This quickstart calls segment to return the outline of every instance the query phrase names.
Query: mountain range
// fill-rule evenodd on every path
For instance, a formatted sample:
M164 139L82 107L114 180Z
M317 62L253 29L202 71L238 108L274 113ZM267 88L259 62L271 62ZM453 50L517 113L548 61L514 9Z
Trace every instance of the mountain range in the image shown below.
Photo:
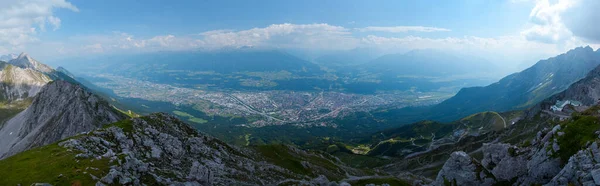
M463 89L455 96L437 105L410 113L427 120L375 132L349 140L336 136L320 136L315 140L307 141L302 149L292 144L249 144L255 138L252 134L240 135L248 144L240 147L215 138L180 120L188 115L172 116L166 113L157 113L141 116L119 110L115 105L117 100L104 101L114 95L96 95L97 90L92 90L79 82L77 77L64 68L53 69L24 54L0 63L2 91L1 109L12 109L12 114L0 115L0 178L0 185L34 184L39 182L60 185L266 185L349 185L383 184L396 185L589 185L600 183L600 151L598 146L600 126L600 60L599 52L587 47L580 47L555 57L540 61L529 69L508 76L489 86ZM399 110L384 109L373 112L360 112L346 116L356 122L335 121L339 124L334 127L316 126L314 131L319 135L338 128L347 133L353 124L357 130L368 130L368 126L399 121ZM152 64L148 69L159 68Z
M388 111L380 114L383 118L389 116L389 120L401 123L414 122L417 120L426 119L446 122L456 120L478 112L491 111L501 112L513 110L521 110L526 109L549 97L566 89L573 83L585 77L586 74L600 64L600 51L594 51L590 46L586 47L578 47L558 56L543 60L541 60L531 67L520 72L509 75L496 82L484 87L470 87L461 89L458 93L450 98L430 107L414 108L405 108Z
M600 129L598 100L600 89L597 85L600 80L600 65L591 71L582 79L572 84L565 90L544 100L526 111L526 115L522 120L514 124L498 137L495 143L483 144L482 151L483 158L474 158L472 153L468 154L461 151L452 153L449 160L445 163L438 175L434 184L439 185L449 181L458 184L466 184L489 185L500 183L508 183L516 185L542 184L553 185L593 185L600 182L596 168L598 165L596 160L600 157L600 152L598 148L598 130ZM571 108L557 111L550 108L559 102L566 100L581 102L581 105L567 105ZM484 171L486 174L477 174Z
M71 184L80 185L109 185L113 184L130 185L150 184L167 185L283 185L288 184L295 185L352 184L386 182L404 185L408 184L388 174L367 171L350 167L331 155L320 152L309 152L285 145L269 145L241 148L233 146L200 132L173 116L161 113L140 117L131 118L78 83L48 78L39 91L34 94L23 95L32 101L21 111L0 124L0 178L0 185L33 184L44 182L59 185ZM15 68L36 73L20 74L17 79L25 78L32 74L43 76L57 74L51 77L71 77L70 81L75 81L66 69L55 70L51 68L47 71L39 65L18 65L6 64L6 68ZM20 59L34 62L29 56ZM15 64L26 64L22 60Z
M314 58L315 63L328 67L330 67L335 70L337 67L344 66L354 66L364 64L369 62L381 56L381 52L376 49L368 48L354 48L356 49L340 51L333 52L326 54L321 55L315 59Z
M175 84L187 87L200 87L217 91L229 90L246 91L264 91L269 90L292 91L335 91L365 94L373 94L379 91L407 91L414 90L426 92L438 91L447 92L453 92L464 86L484 85L493 81L494 77L482 72L477 75L467 75L468 69L475 71L482 69L493 69L486 61L472 57L455 55L436 50L420 50L402 54L379 57L378 52L367 49L358 49L322 55L311 62L292 55L284 51L273 49L239 48L204 51L161 52L85 58L65 60L59 64L75 72L94 72L86 75L108 74L146 80L156 83L167 84ZM432 68L432 63L438 59L443 59L447 60L444 66L436 66L437 71ZM463 65L458 61L470 61L469 65ZM433 76L441 70L446 72ZM406 72L420 72L418 73L402 74Z
M367 69L375 73L392 74L396 76L445 77L460 75L475 74L479 73L484 74L494 73L495 66L483 59L470 56L462 56L438 50L430 49L423 49L419 50L413 50L406 53L384 55L362 65Z

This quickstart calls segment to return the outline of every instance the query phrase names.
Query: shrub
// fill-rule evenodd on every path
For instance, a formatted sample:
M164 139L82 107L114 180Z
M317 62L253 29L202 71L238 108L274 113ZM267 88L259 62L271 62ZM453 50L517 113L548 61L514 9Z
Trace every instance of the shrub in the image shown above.
M594 140L598 138L598 137L595 133L600 127L599 119L593 116L585 115L580 115L569 122L564 125L564 135L558 137L558 140L560 149L558 153L560 157L563 162L567 162L569 158L580 150L589 142Z

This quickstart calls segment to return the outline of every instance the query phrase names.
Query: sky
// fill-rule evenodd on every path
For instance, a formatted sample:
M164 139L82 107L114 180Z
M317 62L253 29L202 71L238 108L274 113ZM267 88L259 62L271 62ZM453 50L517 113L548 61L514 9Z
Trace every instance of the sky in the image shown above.
M589 45L596 49L600 46L600 24L595 24L600 18L600 0L459 0L455 1L437 0L408 1L398 0L365 1L351 0L306 0L298 1L264 0L256 1L236 0L206 0L180 1L148 0L142 1L118 0L0 0L0 54L26 52L42 61L87 55L92 55L179 50L210 50L231 47L251 46L268 48L333 51L360 48L375 48L390 53L429 48L460 52L485 57L498 63L514 66L527 62L532 63L537 59L557 55L575 47Z

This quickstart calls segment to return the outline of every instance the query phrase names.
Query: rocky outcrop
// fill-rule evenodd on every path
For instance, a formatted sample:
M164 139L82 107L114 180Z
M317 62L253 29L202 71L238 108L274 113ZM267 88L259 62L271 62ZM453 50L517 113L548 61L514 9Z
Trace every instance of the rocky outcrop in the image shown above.
M81 133L91 131L100 127L106 124L115 122L126 118L126 116L113 108L105 101L90 93L80 86L63 81L55 81L43 87L41 91L34 98L32 103L29 107L6 122L0 129L0 159L31 148L49 144Z
M547 185L566 185L570 184L579 185L600 185L600 150L597 143L593 142L589 147L585 149L580 151L569 159L569 161L557 175L553 177L551 181Z
M472 158L464 152L460 151L452 153L450 157L446 162L443 167L440 171L436 179L433 183L433 185L445 185L449 184L454 185L491 185L495 183L494 178L489 176L489 172L487 170L483 169L481 164Z
M291 171L264 161L260 161L258 155L252 150L234 147L212 137L202 134L176 118L167 114L158 113L140 118L135 118L117 123L108 127L59 143L63 147L79 153L76 157L83 158L110 159L111 164L110 171L105 175L95 175L98 179L97 185L108 185L112 184L123 185L138 185L152 183L160 185L272 185L297 180L304 185L330 185L331 183L326 177L322 176L312 178L297 174Z
M482 161L482 165L488 170L495 176L496 180L505 181L509 181L527 173L527 159L524 158L524 156L518 156L517 148L511 145L507 144L484 144L482 151L484 155Z
M518 185L566 185L570 184L581 185L594 185L596 180L600 183L600 150L596 142L591 143L586 149L580 151L571 157L566 165L562 165L557 153L561 151L557 141L557 137L562 134L560 124L555 127L539 132L528 147L518 147L513 145L502 143L485 143L482 148L483 157L481 161L481 168L478 172L489 173L487 182L482 182L482 177L475 177L476 174L477 160L468 161L468 156L463 152L455 152L447 162L439 173L437 179L433 185L444 185L444 181L447 183L462 185L466 184L483 185L503 184Z

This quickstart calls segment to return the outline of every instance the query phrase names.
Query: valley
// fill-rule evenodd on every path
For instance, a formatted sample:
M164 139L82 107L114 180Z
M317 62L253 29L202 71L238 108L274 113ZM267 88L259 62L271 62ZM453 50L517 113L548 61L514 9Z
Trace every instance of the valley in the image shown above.
M52 183L61 184L75 179L83 183L122 183L148 183L173 184L191 180L198 183L223 185L242 181L232 175L242 170L249 175L262 175L254 180L243 180L244 183L303 184L314 185L318 183L392 183L402 185L438 184L447 179L466 184L483 184L476 179L454 175L455 171L489 171L482 179L490 183L543 183L553 181L546 178L538 178L533 168L519 168L521 172L506 175L498 172L505 170L489 165L491 153L506 153L533 161L548 161L549 174L555 174L562 167L556 162L566 162L578 149L587 146L578 141L593 142L585 130L568 128L562 133L574 135L570 130L586 133L586 137L570 140L559 137L551 144L542 134L552 135L567 125L594 128L600 95L596 85L600 76L600 67L588 71L586 65L576 66L584 75L578 74L557 84L563 91L545 98L527 109L511 110L475 108L470 115L451 121L427 120L430 115L422 115L464 94L463 88L456 96L449 90L423 91L415 87L407 90L381 91L369 94L330 90L299 91L295 90L253 90L219 89L175 83L166 84L156 80L123 76L111 73L89 73L80 77L61 67L55 70L40 63L23 53L18 59L5 64L2 74L9 74L13 71L29 71L17 75L41 81L22 81L12 85L14 75L5 76L3 112L0 128L1 146L9 148L0 149L0 167L10 168L21 164L23 158L41 162L37 154L53 151L61 166L72 166L72 158L83 158L82 166L95 166L100 168L85 173L71 172L69 168L59 170L69 176L53 180ZM452 164L454 159L473 158L471 165L484 166L483 170L455 169ZM548 74L562 74L559 67L536 76L547 82L554 82ZM520 90L542 90L544 86L511 84ZM550 147L556 155L539 155L536 149ZM42 175L31 177L37 180L48 180L49 169L41 168ZM255 166L267 166L265 176L255 172ZM198 172L193 178L176 176L182 172ZM173 168L182 161L191 166L180 169ZM159 161L163 155L177 160L173 162ZM19 177L14 173L0 171L0 175ZM90 157L101 160L99 165L87 161ZM217 159L207 159L208 155L219 155ZM531 68L520 73L526 75ZM566 54L583 50L579 48ZM472 99L484 99L478 95ZM515 180L515 174L523 179ZM420 121L406 124L415 119ZM90 176L92 180L81 178Z
M0 0L0 186L117 186L513 186L600 186L600 27L597 23L600 0L404 1L385 0L377 1L312 0L296 1L190 1Z
M411 106L425 106L435 104L451 96L451 93L443 92L432 92L400 91L368 95L328 91L311 92L293 91L217 91L180 87L176 85L162 84L107 74L99 74L89 78L96 86L113 91L115 95L124 98L134 98L159 102L166 102L178 106L187 106L207 115L252 117L257 120L243 126L256 127L290 124L300 126L323 125L318 121L327 119L342 118L352 113L359 112L368 112L376 109L389 108L399 108ZM328 126L331 123L322 123Z

